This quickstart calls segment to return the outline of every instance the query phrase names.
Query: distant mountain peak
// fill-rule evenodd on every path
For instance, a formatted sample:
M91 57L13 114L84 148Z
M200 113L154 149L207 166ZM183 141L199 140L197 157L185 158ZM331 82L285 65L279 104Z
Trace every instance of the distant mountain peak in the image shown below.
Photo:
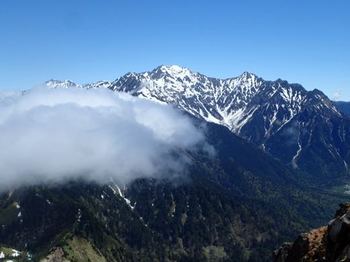
M191 72L191 70L185 67L184 67L177 65L173 64L175 65L162 65L156 68L161 70L163 71L170 72L175 74L177 73L181 73L185 71L186 72Z
M93 88L108 88L111 84L111 82L107 81L99 81L92 83L86 84L80 85L82 84L78 84L70 80L56 80L52 79L45 82L44 85L45 86L49 88L84 88L88 89Z
M158 67L149 72L145 72L144 74L149 76L153 78L159 79L165 77L170 77L175 79L180 78L178 79L190 78L195 75L197 74L186 67L182 67L178 65L162 65Z
M245 71L238 77L243 78L257 78L259 77L255 74L247 71Z
M80 85L79 85L74 82L70 80L59 80L51 79L47 81L46 81L44 85L51 88L65 88L80 87Z

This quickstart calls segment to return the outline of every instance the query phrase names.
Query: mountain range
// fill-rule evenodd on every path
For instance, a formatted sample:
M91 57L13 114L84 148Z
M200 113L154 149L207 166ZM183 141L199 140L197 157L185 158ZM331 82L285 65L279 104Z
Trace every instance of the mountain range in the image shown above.
M45 84L50 87L59 87L108 88L114 91L123 92L154 101L174 105L180 109L198 118L227 127L231 132L256 145L269 154L294 168L305 172L313 177L317 177L317 181L327 181L331 178L345 177L349 174L348 165L350 161L350 119L340 104L332 101L319 90L308 91L299 84L291 84L283 80L267 81L249 72L245 72L237 77L222 79L209 77L186 68L175 65L167 66L162 65L151 71L139 73L128 73L112 82L100 81L92 84L80 85L67 81L49 80Z

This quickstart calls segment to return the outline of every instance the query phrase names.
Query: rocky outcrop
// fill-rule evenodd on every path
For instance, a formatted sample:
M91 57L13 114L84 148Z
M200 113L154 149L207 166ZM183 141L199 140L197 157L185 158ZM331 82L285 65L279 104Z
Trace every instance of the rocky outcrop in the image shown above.
M340 205L340 209L336 213L335 218L329 222L328 226L322 227L301 235L298 238L294 243L286 243L279 249L274 252L274 262L305 262L318 261L337 262L350 261L350 203Z
M51 252L47 257L47 258L41 260L40 262L70 262L70 261L65 259L64 256L64 250L63 252L62 248L57 248Z

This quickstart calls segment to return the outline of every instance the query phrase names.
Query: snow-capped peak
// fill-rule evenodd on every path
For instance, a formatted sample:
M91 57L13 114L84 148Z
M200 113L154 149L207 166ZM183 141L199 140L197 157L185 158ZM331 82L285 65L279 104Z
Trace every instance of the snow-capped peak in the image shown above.
M258 78L255 74L247 71L245 71L237 78L247 79L254 78Z
M105 81L106 80L102 81L98 81L93 83L85 84L82 86L85 88L89 88L87 89L94 88L109 88L111 84L111 82L109 81Z
M107 81L98 81L93 83L83 84L78 84L70 80L63 80L63 81L51 79L45 82L44 85L45 86L49 88L88 88L86 89L94 88L109 88L111 84L111 82Z
M166 72L170 74L176 74L191 73L191 70L187 69L189 68L178 66L180 65L163 65L159 67L158 68L158 69L164 71L162 72Z
M81 86L69 80L65 80L61 81L62 80L56 80L52 79L47 81L46 81L44 85L50 88L68 88L77 87L81 87Z
M146 72L146 76L147 75L151 78L156 79L160 79L165 77L169 78L180 79L190 79L194 77L194 76L198 74L194 72L187 68L176 65L163 65L156 68L150 72Z

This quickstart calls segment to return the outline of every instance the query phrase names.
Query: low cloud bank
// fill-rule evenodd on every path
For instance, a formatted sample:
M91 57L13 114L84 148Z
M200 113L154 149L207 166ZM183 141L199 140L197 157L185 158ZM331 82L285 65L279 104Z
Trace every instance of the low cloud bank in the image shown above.
M168 105L162 105L124 94L116 93L106 90L64 89L50 89L44 88L31 90L21 95L12 95L0 96L0 189L4 189L27 185L62 182L73 179L83 179L103 183L113 180L125 184L137 178L144 177L156 177L165 176L176 173L182 173L185 157L174 156L173 151L191 150L205 143L203 134L191 122L188 118Z

